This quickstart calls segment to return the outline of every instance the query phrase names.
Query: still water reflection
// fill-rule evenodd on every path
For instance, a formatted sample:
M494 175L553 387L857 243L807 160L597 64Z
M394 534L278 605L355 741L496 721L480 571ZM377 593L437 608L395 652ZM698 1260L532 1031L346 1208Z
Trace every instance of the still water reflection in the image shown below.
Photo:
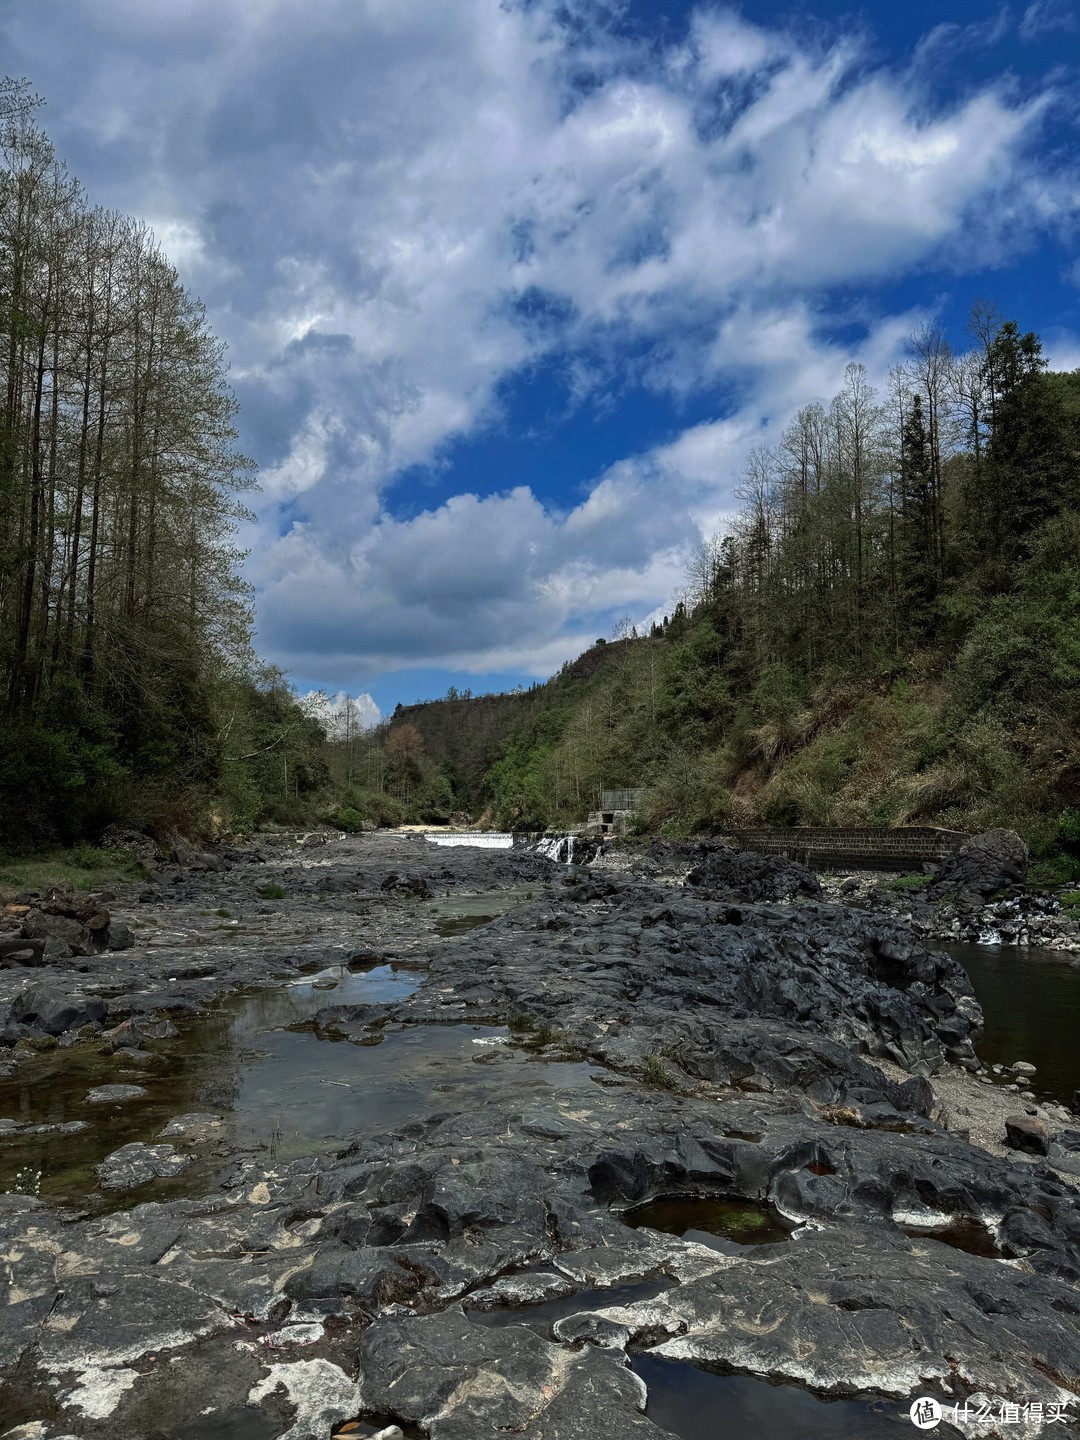
M786 1440L900 1440L920 1433L911 1426L909 1402L887 1399L861 1400L824 1400L794 1385L775 1384L753 1376L716 1374L684 1362L642 1353L634 1359L631 1366L648 1387L647 1417L663 1430L684 1440L728 1440L732 1437L782 1437ZM953 1437L961 1432L942 1422L933 1432L934 1436Z
M340 966L293 984L228 999L210 1013L184 1022L180 1038L156 1045L150 1063L138 1067L81 1047L37 1056L20 1066L17 1077L0 1083L0 1117L33 1124L81 1122L87 1127L74 1134L0 1136L0 1189L27 1188L24 1174L41 1172L40 1194L112 1207L170 1195L200 1193L233 1154L246 1152L265 1162L314 1155L362 1135L384 1132L448 1103L465 1110L483 1104L492 1087L491 1064L497 1065L500 1084L524 1088L572 1084L588 1076L591 1066L579 1062L545 1063L520 1053L504 1053L508 1032L500 1027L460 1024L387 1027L379 1045L359 1045L285 1027L305 1023L325 1006L403 1000L421 982L419 974L383 964L357 975ZM134 1140L153 1142L169 1119L184 1112L206 1112L223 1117L220 1138L200 1147L198 1161L173 1180L102 1196L94 1167L117 1147ZM89 1105L85 1095L93 1086L118 1082L144 1086L146 1095L115 1104Z
M1041 1098L1054 1099L1071 1107L1074 1092L1080 1088L1080 1051L1075 1040L1080 1030L1080 971L1069 963L1078 957L1065 952L1030 947L959 944L940 945L966 968L984 1013L985 1032L977 1048L983 1063L1009 1065L1022 1060L1037 1065L1036 1075L1024 1078L1024 1085Z

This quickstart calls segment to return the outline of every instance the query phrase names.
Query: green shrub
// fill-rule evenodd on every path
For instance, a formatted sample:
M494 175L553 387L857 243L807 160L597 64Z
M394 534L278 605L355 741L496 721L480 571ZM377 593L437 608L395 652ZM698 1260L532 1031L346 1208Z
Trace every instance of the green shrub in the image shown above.
M1066 808L1059 817L1057 828L1058 840L1062 849L1071 855L1080 857L1080 810L1073 808Z
M889 883L889 889L900 892L918 892L927 888L932 882L932 877L924 874L910 874L897 877Z
M269 883L257 889L256 894L264 900L281 899L285 899L285 891L281 886L274 883Z
M1075 859L1061 853L1040 860L1031 865L1028 874L1028 883L1036 887L1053 888L1069 884L1075 880L1080 872L1080 863Z
M341 830L349 834L360 833L364 828L364 819L358 811L349 806L336 812L333 817L333 823Z

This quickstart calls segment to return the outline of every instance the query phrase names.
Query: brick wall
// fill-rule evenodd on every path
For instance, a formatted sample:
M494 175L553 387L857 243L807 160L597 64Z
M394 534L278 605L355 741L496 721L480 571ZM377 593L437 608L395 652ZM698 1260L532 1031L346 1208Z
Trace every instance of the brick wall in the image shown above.
M912 827L899 829L799 827L785 829L758 827L733 830L721 837L740 848L767 854L785 854L817 870L860 870L919 871L925 862L940 863L969 837L965 833L929 827Z

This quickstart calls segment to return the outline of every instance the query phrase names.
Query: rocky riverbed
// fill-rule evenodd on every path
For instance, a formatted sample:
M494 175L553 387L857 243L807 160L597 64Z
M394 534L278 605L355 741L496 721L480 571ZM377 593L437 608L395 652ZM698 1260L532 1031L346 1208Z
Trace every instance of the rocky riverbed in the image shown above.
M1080 1411L1080 1121L985 1083L975 1052L982 1018L964 970L892 914L834 902L792 867L715 854L686 878L580 871L517 851L438 850L419 837L382 835L188 855L149 885L100 900L75 931L20 948L33 897L0 937L0 1167L4 1300L0 1315L0 1435L10 1440L324 1440L333 1433L471 1440L511 1433L532 1440L682 1436L762 1435L908 1435L910 1400L924 1394L986 1417L953 1433L1036 1434L1004 1407L1037 1404L1063 1434Z

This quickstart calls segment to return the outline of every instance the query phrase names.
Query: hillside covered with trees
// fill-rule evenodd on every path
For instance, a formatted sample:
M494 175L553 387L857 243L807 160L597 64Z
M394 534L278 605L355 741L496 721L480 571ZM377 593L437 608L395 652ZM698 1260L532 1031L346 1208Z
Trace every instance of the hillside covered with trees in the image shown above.
M684 833L753 818L786 825L938 822L963 828L1013 825L1046 857L1080 855L1080 374L1049 371L1039 338L980 302L971 313L969 348L954 354L938 327L922 327L881 394L854 363L830 404L810 400L789 422L778 445L754 451L737 490L738 513L726 531L702 544L670 613L640 636L628 623L544 684L503 696L460 694L399 711L377 731L364 731L347 708L326 728L250 650L251 610L235 541L254 467L239 451L223 347L145 225L92 205L34 120L36 102L19 81L0 85L0 852L97 839L114 822L160 834L328 819L347 828L469 815L533 829L580 824L602 787L648 786L643 827Z
M828 405L812 401L791 418L778 447L754 451L738 489L739 513L728 530L700 547L673 613L650 630L595 649L546 685L516 696L448 699L398 715L390 728L408 726L419 774L439 775L448 803L489 812L499 823L538 828L581 822L601 786L650 786L645 826L690 832L753 817L782 825L940 823L973 830L1000 823L1020 829L1040 855L1080 854L1080 373L1048 372L1039 338L980 302L970 316L971 349L954 355L938 327L921 328L884 394L874 392L861 366L849 365L843 387Z
M251 616L233 534L253 482L251 465L238 451L223 348L145 225L93 206L33 120L36 103L19 81L0 87L0 852L96 838L111 821L160 831L205 828L222 806L238 824L288 810L324 783L321 730L303 714L281 676L260 666L250 651Z

